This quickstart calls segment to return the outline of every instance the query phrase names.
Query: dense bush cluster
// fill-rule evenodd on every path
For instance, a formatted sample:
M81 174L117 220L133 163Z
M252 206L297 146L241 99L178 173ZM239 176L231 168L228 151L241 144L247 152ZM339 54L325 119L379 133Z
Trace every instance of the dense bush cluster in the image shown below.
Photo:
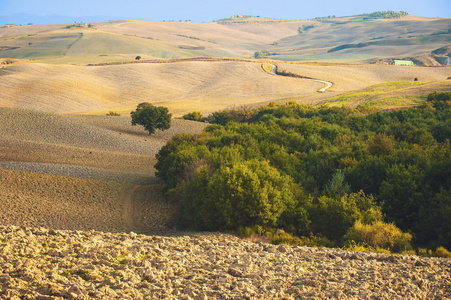
M178 207L177 222L183 228L197 230L222 230L251 232L260 235L271 231L274 239L287 240L287 236L306 242L314 240L328 246L342 246L351 242L392 251L403 251L409 248L411 242L418 246L433 248L440 246L451 248L451 151L450 144L451 130L449 94L431 94L423 107L387 112L374 111L371 107L315 107L290 103L282 105L274 104L251 110L242 109L216 112L205 118L211 123L203 133L195 135L177 135L157 153L157 175L166 181L170 197Z
M378 11L368 14L364 14L366 20L367 19L382 19L399 18L408 15L408 13L404 11L395 12L393 11Z

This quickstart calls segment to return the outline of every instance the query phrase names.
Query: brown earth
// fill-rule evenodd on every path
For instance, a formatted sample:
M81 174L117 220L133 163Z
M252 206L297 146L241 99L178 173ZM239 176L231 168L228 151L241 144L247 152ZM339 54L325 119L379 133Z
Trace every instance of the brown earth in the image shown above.
M199 132L205 127L203 123L174 119L170 130L158 131L150 137L140 126L131 126L130 117L120 117L65 115L22 109L0 108L0 204L0 224L75 230L79 229L115 232L132 231L150 233L158 233L171 231L170 219L172 207L162 195L163 184L154 176L155 153L175 134L185 132Z
M409 255L391 255L363 252L351 252L338 249L279 246L246 241L230 235L214 233L200 235L194 234L173 237L147 236L131 233L109 233L94 231L64 231L0 225L0 299L181 299L192 300L221 299L274 299L283 300L306 299L416 299L447 300L451 295L451 259L421 258Z

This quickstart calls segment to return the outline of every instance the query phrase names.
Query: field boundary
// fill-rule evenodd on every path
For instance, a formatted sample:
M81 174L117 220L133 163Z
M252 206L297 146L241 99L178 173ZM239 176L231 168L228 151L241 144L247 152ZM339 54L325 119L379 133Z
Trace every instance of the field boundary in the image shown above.
M74 41L70 44L69 45L65 52L62 55L63 57L67 55L68 52L72 47L75 43L82 39L84 35L83 32L80 32L80 36Z

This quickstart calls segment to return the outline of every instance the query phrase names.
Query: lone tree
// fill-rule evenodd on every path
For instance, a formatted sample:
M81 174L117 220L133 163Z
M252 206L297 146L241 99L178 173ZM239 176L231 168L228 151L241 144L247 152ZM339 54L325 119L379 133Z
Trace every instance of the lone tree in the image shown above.
M157 107L147 102L145 102L138 105L135 111L131 112L132 125L136 125L136 124L144 126L145 130L149 131L149 135L155 132L156 129L165 130L170 128L171 124L171 120L172 114L168 113L168 109L165 107Z

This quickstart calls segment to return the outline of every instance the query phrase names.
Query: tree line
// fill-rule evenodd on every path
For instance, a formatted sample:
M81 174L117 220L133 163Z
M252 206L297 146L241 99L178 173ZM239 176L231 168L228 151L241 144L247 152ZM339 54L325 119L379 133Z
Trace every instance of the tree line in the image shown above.
M388 112L378 111L371 106L347 107L313 107L292 102L285 104L272 104L254 109L238 109L215 112L205 118L198 112L187 114L183 118L212 122L202 133L193 135L185 134L175 136L157 154L156 175L166 182L169 197L177 207L176 222L182 229L238 232L269 237L273 241L331 246L359 246L374 250L399 252L412 251L413 247L436 249L441 246L451 249L451 117L451 93L432 93L421 107Z

